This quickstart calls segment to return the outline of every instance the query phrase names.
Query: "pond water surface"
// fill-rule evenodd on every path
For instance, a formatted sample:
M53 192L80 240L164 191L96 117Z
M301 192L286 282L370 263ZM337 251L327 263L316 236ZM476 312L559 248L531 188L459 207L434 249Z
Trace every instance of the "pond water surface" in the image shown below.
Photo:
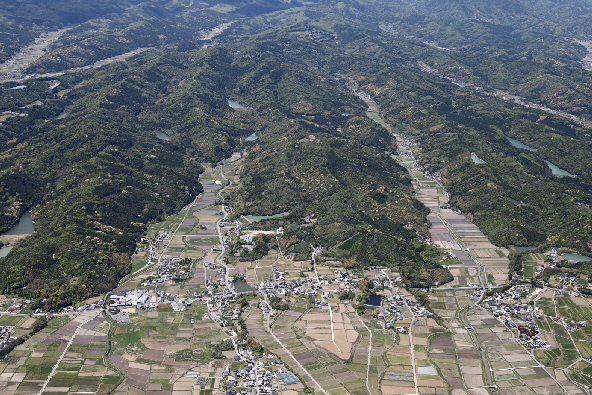
M167 141L171 139L171 137L164 133L159 131L156 131L156 137L159 139Z
M258 140L259 137L257 133L252 133L252 134L246 137L245 140L245 141L250 142L250 141L254 141Z
M13 246L7 246L0 248L0 258L2 258L8 255L8 253L12 250Z
M54 118L54 120L60 120L66 118L68 114L66 111L64 111Z
M471 158L475 164L481 164L486 163L478 157L477 156L476 154L472 153L471 154Z
M562 176L573 176L572 174L560 168L554 164L546 160L544 160L545 162L551 170L553 175Z
M30 212L26 212L20 217L19 222L10 229L1 235L29 235L33 234L35 227ZM1 248L0 249L0 258L7 256L14 246L6 246Z
M248 215L244 217L249 220L251 222L257 222L262 220L278 218L281 218L288 215L288 213L282 213L273 215L265 216L260 216Z
M517 200L510 197L507 197L508 200L515 204L520 205L525 204L522 202Z
M381 304L381 299L382 297L383 296L372 293L370 295L369 301L366 303L369 305L376 306L380 306Z
M561 256L568 261L581 262L587 262L592 260L592 258L585 256L577 254L565 254Z
M529 150L532 150L532 148L525 144L517 140L507 136L505 136L506 138L511 144L512 145L517 148Z
M244 279L240 279L235 282L234 281L234 286L237 293L247 293L256 291L256 288L250 286Z
M25 212L21 217L18 223L9 230L1 235L29 235L33 234L35 227L30 212Z
M231 99L227 99L228 104L231 108L236 109L240 109L247 108L236 101Z

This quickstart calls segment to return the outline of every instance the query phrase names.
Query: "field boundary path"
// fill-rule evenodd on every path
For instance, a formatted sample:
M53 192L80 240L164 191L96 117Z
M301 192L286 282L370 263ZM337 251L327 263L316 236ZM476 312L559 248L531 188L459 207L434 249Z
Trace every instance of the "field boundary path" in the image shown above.
M271 335L276 342L280 345L285 352L302 371L308 375L308 376L314 384L321 391L326 395L330 395L316 380L308 371L293 355L284 345L277 337L273 332L271 328L269 318L269 314L267 317L267 330Z
M70 339L67 344L64 350L53 367L51 371L39 392L39 395L43 394L47 387L50 381L55 374L61 362L67 353L75 338L79 331L84 325L97 316L100 313L97 311L90 314L82 314L73 320L83 319L83 320L76 328Z
M369 381L370 371L372 352L372 331L365 323L361 318L357 312L356 311L356 316L360 322L368 332L369 334L368 358L367 360L366 381L366 388L368 392L368 394L372 394L370 387ZM417 393L417 387L416 382L414 379L415 384L415 388ZM411 346L412 348L413 350L413 346Z

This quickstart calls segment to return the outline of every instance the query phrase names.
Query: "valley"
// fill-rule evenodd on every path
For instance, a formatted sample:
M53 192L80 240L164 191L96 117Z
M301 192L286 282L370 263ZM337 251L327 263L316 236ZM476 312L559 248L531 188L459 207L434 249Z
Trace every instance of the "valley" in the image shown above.
M511 380L519 379L524 388L536 393L543 391L547 393L587 393L564 369L550 370L538 361L530 346L526 346L515 338L515 322L498 320L484 302L486 290L497 289L496 284L503 284L508 276L509 250L494 247L486 237L457 210L446 209L448 202L448 195L439 180L439 175L426 174L414 158L419 146L412 140L397 135L398 148L397 159L411 172L417 198L433 212L428 217L432 225L430 231L434 244L447 251L458 263L447 266L456 279L452 283L433 289L429 297L433 311L443 320L444 326L451 331L451 335L434 341L430 355L440 372L447 372L446 377L450 386L473 393L484 388L507 388ZM368 116L392 132L392 128L382 117L376 103L365 92L358 92L358 96L365 101L369 108ZM554 294L555 290L542 288L534 291L528 298L535 300L543 294ZM539 375L536 381L527 382L526 378L535 372ZM456 350L456 360L446 356L452 350ZM513 377L506 376L508 371L514 371ZM544 340L543 350L549 346ZM511 345L507 345L507 340L511 340ZM438 349L441 343L444 349Z
M43 2L39 0L20 0L0 5L0 180L0 392L4 394L271 395L469 395L588 394L592 387L592 303L592 141L590 137L592 74L588 71L591 3L587 0L559 4L557 0L521 0L490 3L479 0L316 1L254 0L206 1L148 0Z
M419 147L410 139L397 134L397 160L410 172L418 199L431 209L430 241L453 257L447 261L455 281L432 289L427 296L429 311L419 305L417 297L401 286L400 274L388 268L372 267L363 271L347 270L339 261L296 261L282 252L283 229L259 230L244 218L232 219L232 192L241 185L240 175L246 153L237 153L213 168L205 164L200 180L204 189L190 204L161 223L152 225L139 244L132 260L132 271L111 293L54 316L48 326L10 354L19 367L18 374L7 364L0 382L5 393L37 392L112 391L122 394L137 390L200 393L205 390L216 394L231 388L269 390L285 393L309 388L320 393L349 393L364 390L371 394L458 393L486 393L485 389L519 388L523 391L578 394L585 393L571 375L587 380L577 366L587 354L565 367L538 362L556 349L552 338L560 329L545 329L558 318L558 312L548 313L549 296L559 292L556 286L528 291L528 286L500 287L507 276L509 250L494 247L463 215L446 207L449 198L437 175L432 176L419 167L415 155ZM513 303L534 300L537 327L544 339L534 353L519 335L520 320L500 317L492 307L499 303ZM258 261L237 261L228 248L237 240L244 240L243 249L255 244L256 238L271 234L279 243ZM383 299L377 306L357 307L346 293L363 294L368 282ZM372 110L366 114L391 129L368 94L357 91ZM590 303L569 298L568 306L578 306L583 319L592 313ZM52 371L45 380L36 380L39 363ZM3 313L22 323L27 312ZM237 292L236 278L250 286L245 293ZM581 329L569 336L585 343ZM96 359L111 347L102 361ZM585 352L575 341L577 351Z
M23 80L24 76L23 73L31 64L44 55L49 47L65 33L69 29L60 29L60 30L44 33L35 39L34 43L20 50L20 52L14 55L4 63L0 63L0 82L18 81Z

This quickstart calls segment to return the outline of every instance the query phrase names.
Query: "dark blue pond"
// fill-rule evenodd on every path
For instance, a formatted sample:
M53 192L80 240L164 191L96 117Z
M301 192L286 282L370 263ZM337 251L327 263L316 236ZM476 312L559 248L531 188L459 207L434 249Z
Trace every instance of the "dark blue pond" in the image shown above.
M369 300L367 304L369 305L376 306L380 306L381 304L381 300L382 296L371 293L370 296Z

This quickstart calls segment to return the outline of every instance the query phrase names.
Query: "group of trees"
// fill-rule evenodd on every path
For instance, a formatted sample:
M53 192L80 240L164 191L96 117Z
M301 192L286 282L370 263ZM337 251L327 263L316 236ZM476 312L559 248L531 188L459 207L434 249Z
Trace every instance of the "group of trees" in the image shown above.
M243 248L240 254L240 261L252 261L260 259L267 255L269 251L269 247L268 243L272 240L270 236L266 236L259 234L254 238L252 248Z
M29 333L18 337L18 338L6 342L2 348L0 348L0 357L4 357L10 353L14 348L21 344L22 344L32 336L37 333L44 329L48 324L48 319L44 316L40 316L33 324Z
M289 310L290 306L288 302L283 301L280 297L275 296L270 298L270 305L272 309L277 310L284 311Z
M416 138L421 148L420 161L427 169L441 172L453 204L469 214L496 245L532 245L563 246L589 253L592 194L589 186L592 179L592 169L589 164L590 141L588 128L571 120L506 102L443 82L442 78L408 68L393 69L391 65L403 56L439 67L438 73L483 86L492 91L501 88L521 94L520 89L529 90L527 99L578 114L589 114L590 110L576 94L568 93L578 85L587 92L592 86L592 76L582 70L552 65L542 65L534 61L495 58L487 54L474 54L478 61L468 62L463 51L443 51L412 45L397 39L377 36L360 39L356 46L366 48L370 45L394 45L398 51L378 52L376 61L365 70L360 68L363 89L372 94L390 123L406 134ZM552 174L545 159L576 176L559 177ZM554 87L553 95L526 86L546 81ZM530 146L532 150L515 148L506 137L512 137ZM516 77L511 81L495 80L501 72ZM469 157L473 151L486 163L477 165ZM490 67L482 71L477 64L499 63L499 67ZM453 75L452 71L462 67L465 75ZM490 49L499 48L500 43L490 42ZM516 68L524 69L523 74L517 75ZM383 86L397 86L397 89L384 89Z
M31 298L45 298L49 309L55 309L112 289L131 268L130 259L137 240L150 222L163 219L191 201L202 189L198 181L202 161L221 159L238 140L233 135L243 133L239 122L229 120L208 126L207 132L201 131L198 125L208 123L212 116L220 116L226 111L195 99L194 105L200 105L202 115L196 117L191 112L182 114L167 123L149 123L158 114L163 115L177 105L177 96L186 94L177 90L169 91L187 71L188 64L177 63L170 55L114 65L101 70L63 76L59 89L70 89L83 79L88 82L70 91L68 99L41 97L47 100L65 100L62 105L69 104L68 116L63 120L29 117L10 118L1 129L12 140L2 142L9 155L3 161L0 176L0 203L3 207L0 223L5 230L16 221L21 212L31 207L36 225L35 234L22 241L7 258L0 259L1 286L4 293L18 292ZM215 134L216 138L208 140L208 146L190 142L197 133ZM154 132L163 128L177 139L167 142L158 140ZM175 99L163 106L156 101L167 96ZM7 133L19 127L20 131L15 139ZM8 87L2 87L2 97L12 94ZM228 148L217 150L216 139ZM202 87L215 96L215 87ZM33 89L40 94L46 95L44 89ZM189 62L183 55L178 61Z
M339 298L341 300L351 300L355 298L355 292L351 290L347 290L340 293Z
M281 225L285 230L280 243L284 254L295 253L298 259L310 258L311 244L324 247L329 255L339 259L353 258L359 268L372 265L404 266L416 276L413 284L431 286L438 276L436 269L446 272L438 262L443 258L437 250L419 241L418 234L427 235L426 207L411 197L413 191L408 174L385 150L395 148L394 139L386 130L365 117L366 106L347 90L347 81L324 77L314 68L300 67L291 74L294 60L304 59L314 65L320 59L312 57L319 45L295 40L292 36L275 34L244 46L235 62L250 71L236 81L245 101L256 108L259 118L267 125L246 161L241 177L242 187L232 197L237 215L244 214L270 215L289 211L289 216L257 223L257 228L275 229ZM253 260L255 250L242 253L241 259ZM270 77L254 79L253 75L266 76Z
M223 354L221 354L225 351L229 351L234 349L234 347L232 341L233 340L228 339L221 341L221 343L213 345L211 351L211 358L214 359L219 359L224 358Z

